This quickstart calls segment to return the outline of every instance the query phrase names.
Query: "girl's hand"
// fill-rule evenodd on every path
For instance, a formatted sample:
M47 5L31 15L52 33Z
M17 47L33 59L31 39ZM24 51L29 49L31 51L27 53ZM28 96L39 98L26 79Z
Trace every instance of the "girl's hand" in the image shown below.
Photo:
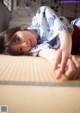
M80 63L76 57L74 56L70 56L72 57L68 58L66 65L65 70L62 74L62 72L60 72L60 67L58 67L58 69L56 71L56 78L59 79L62 77L63 74L65 78L70 79L76 79L80 78ZM58 73L62 75L58 77Z
M78 60L75 56L71 56L71 58L69 58L66 66L65 73L64 74L66 78L71 79L76 79L80 77L80 62Z
M63 73L65 72L65 68L67 63L67 61L69 58L70 54L65 51L65 50L60 49L58 50L57 50L54 61L53 68L54 72L56 69L57 71L56 75L58 80L60 78L61 78ZM58 69L59 70L57 70L57 69Z

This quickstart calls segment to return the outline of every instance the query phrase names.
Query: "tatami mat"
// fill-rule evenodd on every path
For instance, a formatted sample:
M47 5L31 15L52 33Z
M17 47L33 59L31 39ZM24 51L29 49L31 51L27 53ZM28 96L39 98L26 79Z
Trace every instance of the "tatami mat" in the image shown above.
M7 84L11 85L9 84L18 85L34 85L49 86L80 86L80 80L69 81L57 80L56 80L54 76L55 76L54 72L53 72L51 64L47 62L47 61L43 59L38 57L22 56L12 56L4 55L0 55L0 84Z

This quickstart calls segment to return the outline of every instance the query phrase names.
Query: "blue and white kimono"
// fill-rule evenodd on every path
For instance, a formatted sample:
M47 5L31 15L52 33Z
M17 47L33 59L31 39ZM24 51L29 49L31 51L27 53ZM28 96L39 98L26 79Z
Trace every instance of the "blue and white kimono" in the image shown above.
M37 11L36 15L34 16L32 20L32 25L27 29L33 29L40 37L40 38L39 42L42 42L40 43L39 43L34 47L32 48L30 52L26 53L34 56L37 56L39 51L43 49L49 48L58 49L60 46L60 41L58 36L59 32L63 30L68 30L71 34L73 31L73 25L71 25L69 21L64 17L58 17L52 9L46 6L41 6Z

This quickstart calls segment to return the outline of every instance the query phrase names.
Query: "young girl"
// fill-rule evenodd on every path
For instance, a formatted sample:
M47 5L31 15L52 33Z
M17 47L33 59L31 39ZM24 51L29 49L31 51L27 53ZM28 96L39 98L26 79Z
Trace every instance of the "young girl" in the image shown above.
M80 63L75 56L71 55L71 51L73 53L78 53L80 48L80 32L76 25L72 26L70 23L65 17L58 17L52 9L46 6L41 6L37 11L36 15L33 17L31 26L27 28L22 27L24 26L20 26L13 28L9 29L1 33L0 34L0 52L2 53L16 55L26 55L39 56L44 58L51 62L53 65L53 69L56 70L56 78L59 79L61 78L63 74L68 78L71 79L75 79L79 77L80 69ZM78 41L75 41L75 38L77 38ZM76 35L77 37L73 37ZM75 34L77 33L78 35ZM78 36L79 34L79 38Z

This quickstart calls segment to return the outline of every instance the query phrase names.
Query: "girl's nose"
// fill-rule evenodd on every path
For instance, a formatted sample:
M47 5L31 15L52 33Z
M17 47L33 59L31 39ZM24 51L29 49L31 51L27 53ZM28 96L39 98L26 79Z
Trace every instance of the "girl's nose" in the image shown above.
M24 42L20 45L24 47L28 46L27 42Z

